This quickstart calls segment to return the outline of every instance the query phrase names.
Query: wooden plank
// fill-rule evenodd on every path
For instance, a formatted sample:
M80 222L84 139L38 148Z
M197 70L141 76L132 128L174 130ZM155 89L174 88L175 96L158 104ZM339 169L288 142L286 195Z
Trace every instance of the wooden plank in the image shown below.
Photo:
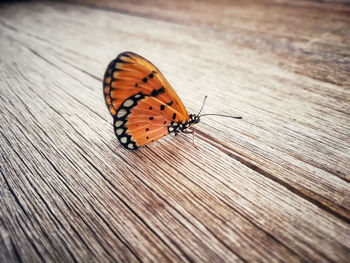
M14 261L149 261L331 261L346 262L349 255L349 175L348 90L343 87L302 76L285 68L279 69L257 50L230 42L219 34L196 27L159 21L66 4L46 3L28 5L22 3L1 8L1 83L1 190L2 202L1 219L2 253ZM203 91L211 96L206 111L243 114L243 121L207 119L198 125L197 150L186 136L168 138L135 152L122 149L113 136L111 121L101 95L101 77L108 60L124 49L131 49L148 57L164 72L191 110L200 108ZM44 19L46 30L38 31ZM323 118L326 110L329 118Z
M224 144L230 146L230 151L241 156L246 156L252 166L258 166L264 174L277 181L285 181L288 188L343 218L349 219L349 194L343 180L348 181L349 168L348 131L347 119L349 91L341 87L312 80L278 68L266 63L266 58L259 56L255 50L240 48L239 52L222 40L211 37L212 33L201 32L196 39L189 38L198 30L181 26L171 25L170 30L168 23L158 22L157 26L163 34L158 36L156 43L165 49L169 42L159 42L159 39L170 39L180 30L179 38L173 38L171 43L178 57L173 60L172 49L163 55L165 74L170 68L179 78L166 74L175 86L185 90L182 93L185 104L198 109L201 102L197 97L205 82L210 87L205 90L213 93L207 107L207 112L223 112L235 114L240 109L245 118L242 122L236 122L245 133L236 133L232 136L226 136L233 133L232 126L216 124L210 125L218 129L206 132L208 134L219 134L225 138ZM96 64L87 62L85 57L96 51L95 47L105 35L110 35L106 47L97 49L102 55L94 57L113 57L116 43L123 39L121 50L131 48L142 54L146 52L152 54L147 46L153 46L153 33L151 24L155 21L143 20L141 24L134 23L137 18L122 15L126 24L135 24L135 27L125 29L113 23L108 26L90 25L96 35L87 39L84 29L86 25L82 20L82 27L77 30L83 34L77 34L75 42L68 39L65 43L64 50L73 48L82 51L78 43L84 42L86 52L83 59L73 57L68 53L67 64L74 60L86 73L92 68L93 72L102 72L96 78L102 75L106 63L101 62ZM63 29L69 27L70 21L62 21L57 25L56 16L51 20L46 20L50 28L58 27L47 38L50 44L59 43L65 36ZM206 52L200 52L201 59L193 61L193 53L195 46L199 46L206 41ZM105 11L95 16L97 21L104 21L108 24L109 18L104 19ZM141 38L135 43L135 37L127 42L127 33ZM251 78L252 56L255 64L254 78ZM232 97L232 84L240 92ZM73 17L83 17L82 11L75 11ZM28 34L34 34L37 26L33 20L33 27ZM157 48L151 60L157 62ZM220 95L215 95L217 87L221 88ZM235 109L230 106L231 100L235 100ZM173 62L178 60L182 62L180 67ZM216 76L220 76L220 86L216 81ZM193 76L207 77L205 79L193 78ZM225 65L226 69L218 67L218 64ZM344 96L342 101L336 100L340 96ZM228 123L228 120L219 120L223 123ZM219 47L212 51L211 46ZM192 89L183 89L187 85ZM327 118L322 117L327 111ZM112 36L109 31L116 32ZM58 56L66 56L61 52ZM212 61L213 53L216 59ZM119 20L120 16L112 19ZM143 43L141 48L139 42ZM266 147L270 148L267 152Z
M160 0L156 0L151 3L140 1L115 1L103 0L98 2L91 0L76 0L75 2L90 5L107 10L113 10L131 15L140 16L199 27L205 31L215 31L218 38L225 39L236 46L245 48L249 47L264 53L265 58L270 59L269 63L286 70L295 72L308 77L344 86L349 86L349 53L350 37L349 20L350 6L348 1L338 1L331 3L306 0L307 1L267 0L260 1L252 0L237 0L233 2L228 0L212 1L181 0L171 4Z

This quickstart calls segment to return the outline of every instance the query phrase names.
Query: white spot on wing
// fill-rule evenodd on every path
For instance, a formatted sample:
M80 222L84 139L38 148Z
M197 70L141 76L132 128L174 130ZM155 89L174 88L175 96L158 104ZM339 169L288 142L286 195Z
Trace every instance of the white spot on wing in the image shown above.
M142 95L138 94L134 96L136 97L134 98L137 98L142 97L140 96Z
M115 122L115 127L120 127L123 123L123 121L119 120Z
M123 143L126 143L127 141L127 137L123 137L121 139L120 137L120 141Z
M119 118L124 117L127 113L128 112L124 109L120 109L117 114L118 119Z
M128 146L129 149L134 149L134 145L131 143L129 143Z
M120 128L116 130L117 135L121 135L123 133L124 129L122 128Z
M131 99L126 100L123 104L125 107L129 107L133 105L134 103L135 102Z

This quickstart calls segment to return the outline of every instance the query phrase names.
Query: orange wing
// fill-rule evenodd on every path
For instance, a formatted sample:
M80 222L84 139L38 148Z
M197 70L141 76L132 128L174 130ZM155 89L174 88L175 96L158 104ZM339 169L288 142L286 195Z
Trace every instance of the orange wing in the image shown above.
M104 93L107 106L114 119L114 128L116 136L124 147L132 149L142 146L157 140L180 127L188 125L190 118L185 107L174 90L156 67L145 59L131 52L124 52L111 62L107 68L104 79Z
M109 64L106 70L104 78L104 90L105 100L110 113L114 116L122 103L131 96L141 92L142 94L156 97L161 101L169 105L178 112L180 119L184 121L189 118L188 112L180 99L174 90L159 70L150 62L144 58L132 52L123 52Z

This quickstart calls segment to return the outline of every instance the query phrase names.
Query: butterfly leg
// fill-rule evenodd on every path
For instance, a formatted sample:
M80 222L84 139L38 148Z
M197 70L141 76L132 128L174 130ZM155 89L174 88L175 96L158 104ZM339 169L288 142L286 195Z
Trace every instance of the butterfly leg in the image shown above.
M198 149L198 147L196 146L194 138L195 138L195 130L189 130L191 131L187 130L183 130L184 133L189 134L193 134L193 136L192 140L193 144L195 147L196 148Z

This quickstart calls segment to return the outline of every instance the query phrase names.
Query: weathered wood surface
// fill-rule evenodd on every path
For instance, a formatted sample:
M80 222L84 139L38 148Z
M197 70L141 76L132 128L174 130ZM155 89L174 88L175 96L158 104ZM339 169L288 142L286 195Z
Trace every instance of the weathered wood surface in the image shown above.
M350 6L340 3L244 1L240 2L221 1L216 3L187 1L119 2L101 1L98 6L87 0L80 3L2 3L0 9L0 129L1 167L0 262L80 262L197 261L216 262L265 261L348 262L350 255L350 88ZM199 110L204 95L210 95L204 112L243 115L243 120L207 118L197 125L196 149L188 136L169 137L136 151L122 149L113 134L112 121L103 101L101 79L108 61L124 50L131 50L144 56L158 66L177 91L190 112Z

